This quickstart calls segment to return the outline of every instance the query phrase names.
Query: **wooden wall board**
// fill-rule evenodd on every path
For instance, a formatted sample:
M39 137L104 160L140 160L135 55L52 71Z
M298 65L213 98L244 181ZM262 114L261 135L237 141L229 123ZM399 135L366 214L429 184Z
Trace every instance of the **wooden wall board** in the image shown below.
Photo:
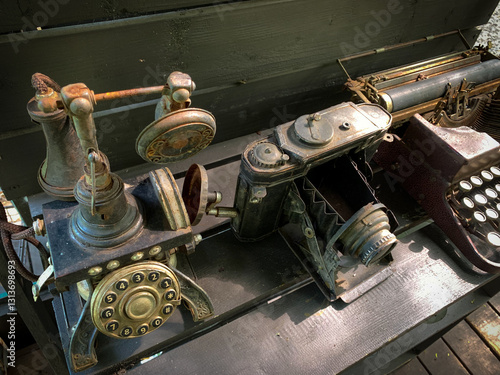
M444 341L460 359L463 364L472 375L496 375L500 373L500 362L481 339L476 335L471 327L464 321L463 321L442 337Z
M334 61L346 54L461 28L471 42L478 36L475 26L486 22L498 0L476 1L440 1L383 0L356 2L317 0L313 8L307 0L255 0L228 4L221 17L221 4L198 8L81 25L60 27L27 33L0 35L0 68L4 73L0 78L0 99L5 120L0 123L0 185L10 199L38 192L34 176L44 156L44 140L27 117L25 105L34 92L29 84L31 74L40 71L51 76L61 84L84 82L97 93L140 86L163 84L171 70L184 70L192 76L202 93L194 98L195 105L212 110L218 120L217 142L279 124L287 112L299 115L321 109L335 103L333 98L346 78ZM102 141L114 169L123 169L142 162L133 149L135 137L153 119L153 105L136 110L100 118L97 122ZM390 67L458 49L462 44L455 37L431 42L391 54L385 54L347 64L352 75ZM387 8L394 11L385 27L376 27L374 14L389 14ZM106 104L99 104L98 110L131 104L124 100ZM10 155L11 149L30 150L29 155ZM19 44L11 43L13 35L23 39Z
M457 375L469 375L469 373L463 366L460 361L442 339L439 339L417 357L431 375L440 375L446 373ZM412 361L417 363L417 360Z
M496 356L500 359L500 317L494 309L489 304L485 304L467 317L466 320L474 330L488 346Z
M33 31L36 27L51 28L66 25L88 23L132 17L149 14L186 9L203 6L210 6L228 1L226 0L172 0L168 1L156 0L109 0L96 2L88 0L71 1L67 0L28 0L16 1L2 0L0 4L0 34L22 31ZM222 5L219 4L221 11L223 11Z

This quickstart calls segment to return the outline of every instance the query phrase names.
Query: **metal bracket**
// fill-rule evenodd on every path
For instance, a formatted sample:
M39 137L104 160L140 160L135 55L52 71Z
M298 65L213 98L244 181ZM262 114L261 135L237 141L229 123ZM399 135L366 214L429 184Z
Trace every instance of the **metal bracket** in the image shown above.
M190 311L195 322L206 319L214 314L214 307L207 293L197 284L187 276L175 268L171 268L177 277L181 287L181 294L183 299Z
M73 328L73 333L70 340L69 350L70 364L73 371L78 372L85 370L97 364L97 357L95 351L95 341L97 334L97 329L92 321L91 312L91 297L90 295L83 309L80 318L77 323Z

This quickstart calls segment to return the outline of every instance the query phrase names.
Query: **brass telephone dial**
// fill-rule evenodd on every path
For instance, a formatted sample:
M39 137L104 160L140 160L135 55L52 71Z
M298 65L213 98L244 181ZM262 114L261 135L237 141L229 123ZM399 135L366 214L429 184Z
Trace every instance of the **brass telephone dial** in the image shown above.
M106 276L97 286L93 293L91 302L92 320L99 331L109 336L119 338L129 338L141 336L158 328L169 318L181 302L181 291L180 284L176 276L167 265L157 262L144 262L122 268Z

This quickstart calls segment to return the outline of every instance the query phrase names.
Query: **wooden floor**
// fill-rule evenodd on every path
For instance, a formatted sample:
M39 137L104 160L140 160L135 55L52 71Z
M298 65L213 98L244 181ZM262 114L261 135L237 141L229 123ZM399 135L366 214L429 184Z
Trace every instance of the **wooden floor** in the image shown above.
M480 307L442 337L435 342L417 357L395 371L391 375L435 375L439 374L452 375L500 375L500 292L489 301L489 303Z

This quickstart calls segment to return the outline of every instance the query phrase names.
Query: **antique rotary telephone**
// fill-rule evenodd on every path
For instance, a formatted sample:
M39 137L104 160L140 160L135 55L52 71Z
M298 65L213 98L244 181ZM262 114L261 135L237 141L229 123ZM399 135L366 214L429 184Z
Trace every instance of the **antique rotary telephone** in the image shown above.
M39 171L38 178L42 189L58 200L44 205L43 212L51 253L51 264L34 286L35 297L43 284L52 280L58 293L77 287L79 295L86 301L77 325L72 327L69 354L72 371L81 371L97 363L94 346L97 331L108 336L121 339L139 337L155 330L164 324L183 301L191 312L194 321L202 320L214 314L209 296L193 281L176 268L176 252L192 252L200 238L192 232L190 220L174 178L166 167L149 172L149 178L125 185L121 178L111 172L107 157L98 147L92 112L98 101L111 98L152 92L139 89L97 95L82 83L71 84L61 88L47 76L37 73L32 80L37 95L28 102L27 108L32 120L42 125L47 141L47 156ZM196 85L186 73L174 72L168 78L167 85L153 88L153 92L162 92L162 97L156 108L156 120L142 131L137 140L137 153L146 160L157 163L173 162L184 159L205 148L213 139L216 127L214 117L207 111L190 107L190 96Z

